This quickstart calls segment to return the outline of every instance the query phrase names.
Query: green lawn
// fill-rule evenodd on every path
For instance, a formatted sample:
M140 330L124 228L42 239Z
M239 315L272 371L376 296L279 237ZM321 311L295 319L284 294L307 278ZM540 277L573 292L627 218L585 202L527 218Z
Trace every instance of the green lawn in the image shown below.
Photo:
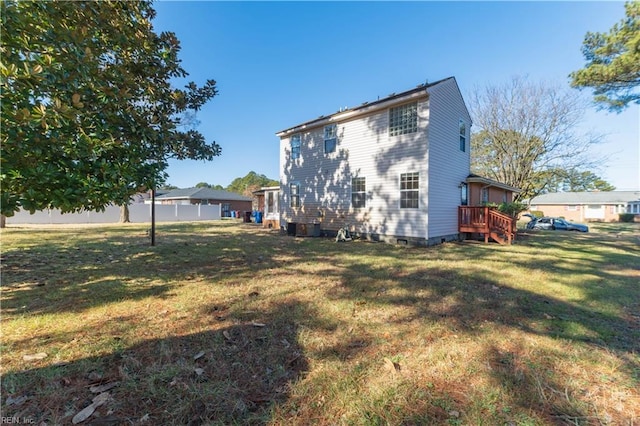
M422 249L364 242L335 243L332 239L287 237L246 224L226 221L158 225L157 246L150 247L146 225L10 228L2 230L2 416L16 416L40 424L67 424L101 392L97 385L108 385L85 424L277 424L360 425L439 424L490 425L585 424L640 425L640 224L590 224L593 232L582 234L555 232L523 232L512 247L466 241Z

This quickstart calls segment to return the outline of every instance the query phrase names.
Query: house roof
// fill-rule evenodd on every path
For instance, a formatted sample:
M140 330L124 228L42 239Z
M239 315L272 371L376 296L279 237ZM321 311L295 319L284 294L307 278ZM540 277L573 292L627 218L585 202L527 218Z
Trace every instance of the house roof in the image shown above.
M514 192L518 193L522 192L521 189L515 187L487 178L474 174L470 174L466 180L469 183L480 183L489 186L497 187L505 190Z
M536 205L552 205L561 204L565 205L592 204L623 204L629 202L640 200L640 191L600 191L596 192L562 192L542 194L529 200L529 204Z
M369 102L365 102L358 106L352 108L342 109L335 113L302 123L287 129L277 132L276 135L282 137L287 134L337 121L364 113L370 112L374 110L387 107L387 104L399 102L423 95L427 95L427 89L435 86L443 82L452 79L455 83L455 77L449 77L431 83L421 84L414 88L400 93L393 93L384 98Z
M266 187L262 187L259 189L252 192L252 193L257 195L259 194L263 194L267 191L274 191L278 190L279 192L280 187L278 186L270 186Z
M156 198L157 199L213 199L235 201L252 201L252 198L235 193L227 191L208 188L187 188L185 189L176 189Z

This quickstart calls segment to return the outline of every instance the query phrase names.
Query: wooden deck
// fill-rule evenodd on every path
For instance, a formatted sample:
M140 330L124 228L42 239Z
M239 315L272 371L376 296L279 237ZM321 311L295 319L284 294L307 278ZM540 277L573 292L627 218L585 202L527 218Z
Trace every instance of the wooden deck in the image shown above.
M491 239L501 244L510 244L515 240L516 232L516 219L498 211L494 208L483 206L460 206L458 212L458 222L459 232L472 233L478 233L483 235L486 243Z

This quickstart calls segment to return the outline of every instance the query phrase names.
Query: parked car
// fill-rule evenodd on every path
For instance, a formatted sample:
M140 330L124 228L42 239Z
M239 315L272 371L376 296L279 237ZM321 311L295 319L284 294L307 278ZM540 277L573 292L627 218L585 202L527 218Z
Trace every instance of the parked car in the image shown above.
M586 225L569 222L561 218L547 217L536 218L531 215L525 215L532 218L528 224L527 222L527 229L534 229L574 231L579 232L588 232L589 228Z

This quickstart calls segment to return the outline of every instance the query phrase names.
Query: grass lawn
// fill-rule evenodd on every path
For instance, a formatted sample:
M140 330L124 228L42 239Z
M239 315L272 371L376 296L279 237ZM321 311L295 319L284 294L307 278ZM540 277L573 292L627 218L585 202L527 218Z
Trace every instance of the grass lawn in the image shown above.
M82 410L91 416L80 424L150 424L396 425L447 424L453 425L640 424L640 226L591 225L592 233L524 232L512 247L472 242L450 243L425 249L357 241L339 244L330 239L287 237L246 224L223 221L158 225L157 246L150 247L145 225L9 228L2 230L1 345L2 416L14 416L38 424L70 424Z

